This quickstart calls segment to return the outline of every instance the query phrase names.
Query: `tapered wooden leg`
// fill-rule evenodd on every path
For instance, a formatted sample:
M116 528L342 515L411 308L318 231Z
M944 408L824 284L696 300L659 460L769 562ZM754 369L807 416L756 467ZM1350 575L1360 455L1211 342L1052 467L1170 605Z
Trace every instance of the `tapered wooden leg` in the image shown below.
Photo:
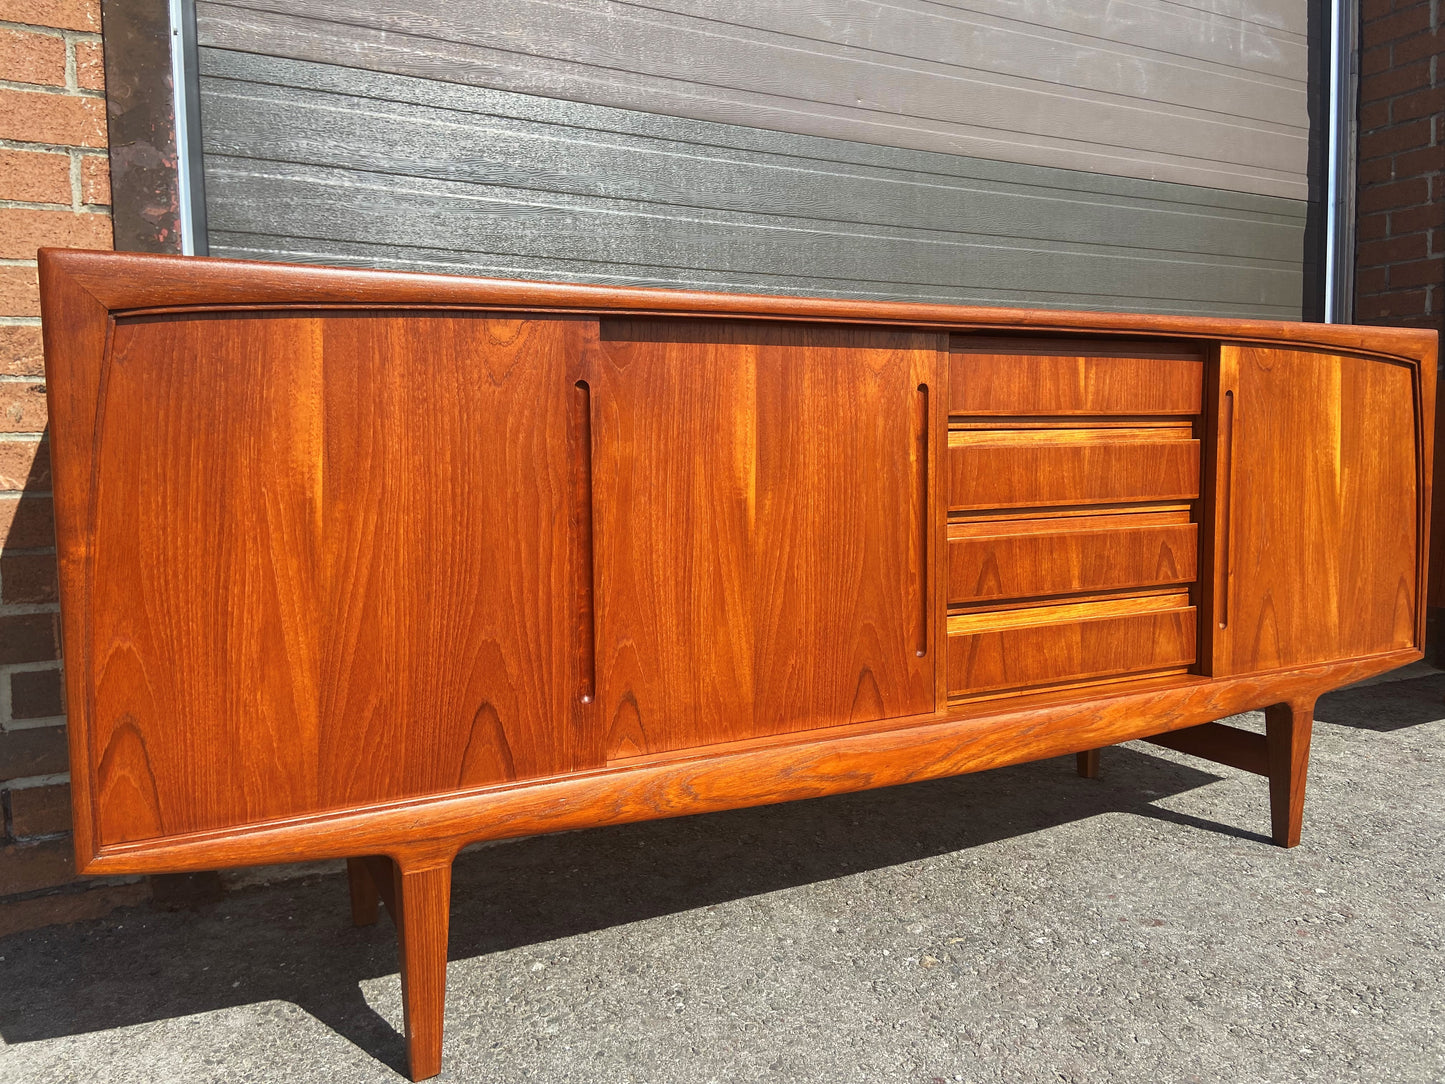
M352 858L347 860L347 868L353 924L359 927L373 925L378 919L380 898L376 885L367 867L365 858Z
M1078 775L1084 778L1093 779L1098 778L1100 751L1096 749L1078 753L1076 757L1076 767Z
M393 891L396 905L393 911L398 933L409 1076L416 1082L438 1075L441 1067L448 936L451 861L417 870L394 865Z
M1272 833L1273 841L1284 848L1294 847L1300 842L1308 760L1312 730L1314 703L1313 699L1295 704L1278 704L1265 709Z

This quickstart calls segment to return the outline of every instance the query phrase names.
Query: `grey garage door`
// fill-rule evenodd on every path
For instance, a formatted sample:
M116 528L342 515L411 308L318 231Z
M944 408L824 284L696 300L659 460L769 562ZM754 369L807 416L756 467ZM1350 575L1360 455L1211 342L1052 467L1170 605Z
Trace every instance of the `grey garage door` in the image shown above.
M1311 289L1309 47L1305 0L1115 0L1109 4L1056 0L832 0L827 4L749 0L415 0L404 7L373 0L202 0L197 6L205 199L212 255L545 279L759 292L1299 318Z

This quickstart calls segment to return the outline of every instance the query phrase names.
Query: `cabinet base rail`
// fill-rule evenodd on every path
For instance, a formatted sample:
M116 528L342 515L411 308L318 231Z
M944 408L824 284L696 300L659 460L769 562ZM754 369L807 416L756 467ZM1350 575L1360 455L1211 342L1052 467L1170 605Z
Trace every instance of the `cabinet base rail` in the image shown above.
M352 918L356 926L374 925L383 904L397 927L409 1074L416 1082L438 1075L441 1067L447 960L452 853L440 857L434 850L415 854L404 851L397 856L371 855L347 858ZM1144 737L1144 741L1266 777L1269 781L1272 841L1285 848L1299 845L1315 696L1307 696L1265 707L1266 731L1263 735L1213 721ZM1100 748L1077 752L1078 773L1088 778L1098 777Z

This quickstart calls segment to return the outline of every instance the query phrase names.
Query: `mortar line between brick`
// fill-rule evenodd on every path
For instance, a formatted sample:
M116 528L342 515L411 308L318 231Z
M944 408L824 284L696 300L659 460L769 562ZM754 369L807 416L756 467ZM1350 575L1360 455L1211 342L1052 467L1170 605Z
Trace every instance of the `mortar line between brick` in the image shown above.
M8 706L9 695L7 692L7 705L4 718L0 720L0 733L16 733L43 730L52 730L65 727L68 721L66 715L44 717L31 719L15 719L10 717L10 710Z
M30 201L0 199L0 210L35 210L68 213L83 213L84 204L78 204L78 194L73 190L71 203L49 203ZM72 178L73 184L78 184L78 166L72 165Z
M26 92L73 98L77 97L104 100L104 92L86 89L72 89L68 87L29 83L6 79L0 79L0 88Z
M65 726L67 722L67 717L62 715L35 719L6 719L0 723L0 732L8 733L34 730L59 728Z
M47 661L0 664L0 676L18 673L31 673L62 668L60 660L49 660Z
M0 28L39 34L52 37L64 37L65 31L61 28L18 22L10 20L0 20Z
M107 147L90 147L71 144L62 144L39 141L29 141L0 138L0 149L34 152L67 153L73 152L86 156L108 156Z
M69 170L71 190L71 209L76 212L80 211L82 200L81 164L78 156L72 151L69 156Z
M45 603L6 603L0 604L0 617L41 615L59 613L59 605L55 601Z

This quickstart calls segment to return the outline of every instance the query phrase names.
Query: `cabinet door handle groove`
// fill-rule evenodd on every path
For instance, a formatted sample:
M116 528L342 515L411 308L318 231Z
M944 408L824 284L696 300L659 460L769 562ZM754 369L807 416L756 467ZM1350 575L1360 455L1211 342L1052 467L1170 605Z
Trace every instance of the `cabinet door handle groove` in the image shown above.
M919 401L918 440L918 478L919 584L919 627L916 649L917 657L926 657L929 645L929 562L930 558L929 535L931 526L929 483L929 451L930 405L929 386L925 383L918 385Z
M1235 392L1227 389L1224 393L1219 439L1220 457L1220 495L1221 513L1219 519L1219 529L1223 545L1216 545L1217 561L1216 584L1216 618L1219 630L1227 629L1230 600L1230 573L1229 566L1232 543L1233 438L1235 419Z
M575 563L578 573L577 637L579 646L579 695L582 703L592 703L596 693L595 632L594 608L595 590L594 516L592 486L591 391L586 380L578 380L575 385L573 424L576 453L573 511L574 517Z

